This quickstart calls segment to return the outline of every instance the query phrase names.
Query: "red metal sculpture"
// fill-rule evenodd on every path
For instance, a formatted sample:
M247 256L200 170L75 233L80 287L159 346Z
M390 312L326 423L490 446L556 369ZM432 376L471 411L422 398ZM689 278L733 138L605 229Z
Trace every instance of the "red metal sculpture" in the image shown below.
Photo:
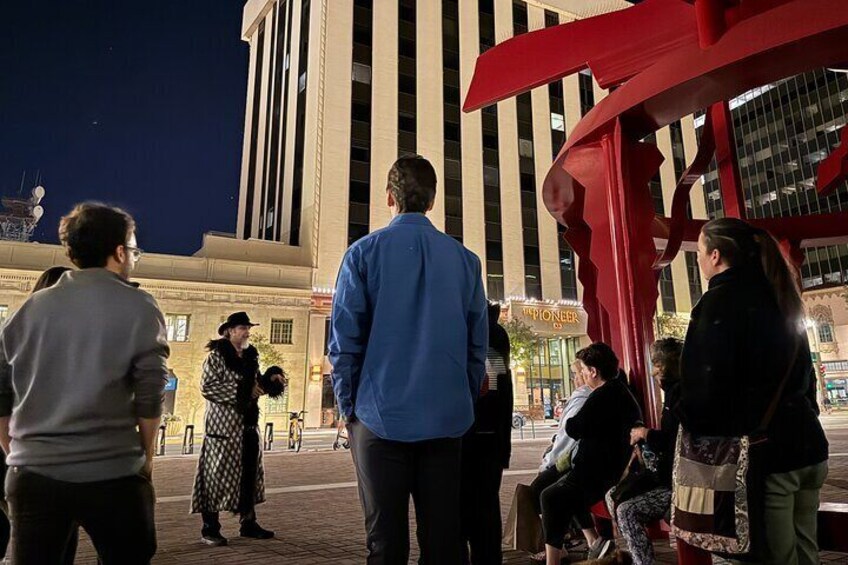
M612 344L632 382L642 393L651 424L657 424L656 394L647 375L647 348L653 338L652 322L656 307L658 270L670 262L682 246L693 250L703 220L687 220L685 213L690 188L716 155L725 215L744 218L745 207L735 154L731 114L726 101L758 86L820 67L842 67L848 59L848 11L843 0L649 0L627 9L526 34L507 41L480 55L463 110L472 111L588 68L602 87L619 86L576 125L544 180L544 201L551 214L568 228L565 237L580 258L578 276L583 285L589 337ZM638 140L678 119L706 107L708 111L698 155L676 186L670 218L655 217L647 184L664 159L655 146ZM799 217L750 220L773 233L797 266L803 259L802 248L848 242L848 212ZM844 134L842 148L821 166L825 185L831 188L848 173L848 134Z

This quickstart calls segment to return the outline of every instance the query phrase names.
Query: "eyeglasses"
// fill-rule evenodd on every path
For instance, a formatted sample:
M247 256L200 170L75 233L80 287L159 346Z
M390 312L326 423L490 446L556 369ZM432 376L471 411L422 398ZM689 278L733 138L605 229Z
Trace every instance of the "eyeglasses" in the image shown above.
M125 248L132 257L134 261L139 261L144 252L141 248L132 246L125 246Z

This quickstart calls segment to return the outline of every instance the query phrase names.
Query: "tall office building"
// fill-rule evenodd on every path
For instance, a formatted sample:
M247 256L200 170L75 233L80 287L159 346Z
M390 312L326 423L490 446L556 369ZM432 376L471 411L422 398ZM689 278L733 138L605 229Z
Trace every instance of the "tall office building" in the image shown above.
M848 182L844 182L836 191L826 198L820 198L815 189L819 163L839 145L840 130L848 120L848 73L820 69L755 89L731 101L737 152L747 214L752 218L775 217L824 213L848 210ZM807 259L801 270L804 289L848 283L848 244L807 250ZM713 166L703 179L707 213L711 218L724 216L717 171ZM699 133L703 123L703 116L695 120Z
M298 249L303 261L314 266L315 304L309 338L316 344L325 344L329 293L347 246L390 221L385 192L387 171L400 154L419 153L433 162L439 181L436 203L430 217L434 224L480 256L489 298L504 302L508 317L524 319L539 334L540 352L531 370L516 383L517 404L551 404L551 399L567 392L568 365L585 334L585 314L581 308L574 253L562 238L562 229L544 209L540 187L553 159L577 121L605 95L587 71L467 115L459 110L480 53L513 36L631 5L623 0L392 0L249 0L245 6L242 36L250 45L250 65L237 237L267 240ZM658 212L668 213L675 182L697 149L692 117L656 133L656 142L667 158L652 186ZM701 291L701 280L693 258L682 256L662 273L660 309L687 313ZM323 347L315 347L310 364L325 374L322 406L332 404ZM691 202L695 216L706 217L701 197Z

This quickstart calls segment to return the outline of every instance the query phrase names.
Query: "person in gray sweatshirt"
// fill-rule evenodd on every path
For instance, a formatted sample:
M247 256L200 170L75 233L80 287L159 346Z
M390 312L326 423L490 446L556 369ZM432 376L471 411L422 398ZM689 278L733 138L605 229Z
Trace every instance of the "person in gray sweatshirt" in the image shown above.
M156 551L152 473L153 441L160 421L163 392L168 373L166 362L169 354L164 319L154 299L127 279L141 253L136 244L134 219L121 210L92 202L79 205L61 220L59 234L72 262L80 269L63 274L55 286L33 294L0 330L0 444L7 454L8 472L5 488L13 525L13 561L18 565L60 563L77 525L87 531L103 565L148 564Z

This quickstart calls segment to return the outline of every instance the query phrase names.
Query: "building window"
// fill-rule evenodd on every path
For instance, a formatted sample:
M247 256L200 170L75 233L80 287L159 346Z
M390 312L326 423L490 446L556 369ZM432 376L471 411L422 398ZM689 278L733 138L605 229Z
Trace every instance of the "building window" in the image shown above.
M533 141L526 139L519 139L519 157L534 158L533 147Z
M367 65L359 63L353 63L352 73L352 77L353 81L359 82L365 84L371 84L371 67Z
M555 131L564 132L565 130L565 125L564 118L563 114L552 112L551 115L551 129Z
M354 0L353 59L354 81L351 92L351 136L350 140L351 154L355 151L361 153L367 151L370 155L372 111L372 92L371 77L373 29L373 13L371 0ZM348 209L348 241L349 245L370 232L370 167L364 163L352 160L348 163L350 175ZM368 81L356 79L357 68L362 76L368 73Z
M8 317L9 313L9 309L8 305L0 305L0 322L1 322L5 321Z
M819 323L817 327L818 331L818 338L821 343L831 343L834 341L833 328L830 323Z
M660 277L660 289L663 311L667 313L672 313L677 311L671 267L670 265L662 269Z
M306 118L306 84L308 65L310 18L311 9L310 0L303 0L301 7L299 52L298 61L298 92L296 100L295 125L295 147L293 168L294 174L292 189L291 212L291 226L289 238L289 244L293 246L300 246L301 203L302 205L305 150Z
M190 315L184 314L166 314L167 338L169 342L187 342L189 337Z
M690 297L693 307L700 299L703 293L700 274L700 270L698 265L696 252L685 252L685 256L687 271L689 286Z
M271 322L270 343L275 344L292 345L293 319L274 319Z

